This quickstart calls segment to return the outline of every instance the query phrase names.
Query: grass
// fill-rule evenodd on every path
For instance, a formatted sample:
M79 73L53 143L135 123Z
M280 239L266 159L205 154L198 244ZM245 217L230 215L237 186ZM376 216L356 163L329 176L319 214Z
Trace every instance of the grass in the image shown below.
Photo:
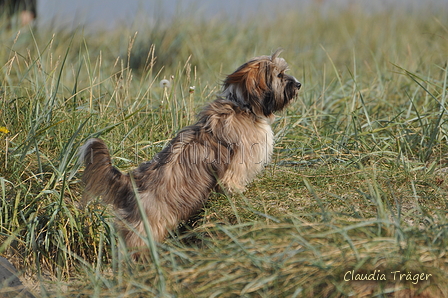
M41 297L139 297L162 296L185 297L287 297L403 296L448 297L447 279L447 124L446 119L448 30L446 13L432 11L367 13L361 9L322 13L316 9L311 12L291 12L273 20L232 23L222 19L206 21L179 15L170 27L159 23L154 30L140 30L139 34L122 29L98 34L40 28L38 32L0 28L0 56L2 77L0 93L0 252L19 268L32 292ZM272 162L244 194L229 196L213 194L200 216L185 224L155 250L148 262L134 263L116 233L110 208L96 201L83 206L81 202L82 188L76 154L79 147L88 137L101 136L111 148L115 165L125 171L150 158L182 127L191 123L203 104L213 99L224 76L252 56L270 53L278 47L286 49L283 55L290 65L290 72L304 84L299 98L273 123L277 141ZM357 274L370 274L376 272L386 274L387 281L352 281ZM421 273L432 274L427 281L415 280ZM160 87L160 80L170 80L171 88Z

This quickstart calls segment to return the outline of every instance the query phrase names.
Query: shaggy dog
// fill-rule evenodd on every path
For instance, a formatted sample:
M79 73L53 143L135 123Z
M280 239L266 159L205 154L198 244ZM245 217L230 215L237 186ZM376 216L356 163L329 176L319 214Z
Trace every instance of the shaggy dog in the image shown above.
M162 241L169 231L201 209L212 191L219 186L230 192L242 192L247 184L257 175L270 160L273 149L273 133L270 125L275 118L273 113L284 109L297 94L301 84L292 76L285 73L288 67L284 59L278 57L281 51L277 50L273 55L256 57L241 66L224 80L222 93L200 113L196 123L181 130L162 151L155 155L152 161L142 163L134 170L126 175L111 165L111 159L108 148L102 140L94 138L87 141L80 149L80 159L86 165L82 179L85 184L85 194L91 197L101 196L105 202L113 204L122 223L120 228L128 247L140 247L145 245L143 238L146 234L142 214L147 217L153 239L158 242Z

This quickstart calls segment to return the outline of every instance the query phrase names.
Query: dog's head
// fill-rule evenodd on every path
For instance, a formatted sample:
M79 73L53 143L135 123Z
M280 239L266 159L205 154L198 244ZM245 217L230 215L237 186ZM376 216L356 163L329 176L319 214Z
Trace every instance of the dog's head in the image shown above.
M297 94L301 84L292 76L285 73L288 69L288 66L284 59L277 57L282 50L278 50L271 56L264 56L256 57L239 67L235 72L231 74L225 79L223 89L223 96L235 102L244 109L248 109L258 116L270 117L274 112L282 110Z

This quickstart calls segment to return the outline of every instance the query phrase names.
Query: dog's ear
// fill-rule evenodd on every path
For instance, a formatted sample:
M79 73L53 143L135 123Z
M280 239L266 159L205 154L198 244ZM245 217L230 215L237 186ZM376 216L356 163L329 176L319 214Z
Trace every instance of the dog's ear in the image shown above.
M267 73L266 72L266 61L254 60L246 63L241 66L233 73L228 76L225 81L225 86L233 85L237 85L242 88L245 92L243 93L253 93L258 96L262 94L267 89L266 77Z
M268 90L268 77L270 74L268 63L266 60L259 60L252 63L247 66L247 71L243 81L245 84L245 90L249 97L254 97L254 96L258 99L262 97L264 93Z
M269 82L272 70L271 67L271 61L267 59L255 59L244 64L226 78L224 83L224 87L227 88L232 85L238 90L240 94L251 108L256 113L262 113L263 109L261 100L270 87Z

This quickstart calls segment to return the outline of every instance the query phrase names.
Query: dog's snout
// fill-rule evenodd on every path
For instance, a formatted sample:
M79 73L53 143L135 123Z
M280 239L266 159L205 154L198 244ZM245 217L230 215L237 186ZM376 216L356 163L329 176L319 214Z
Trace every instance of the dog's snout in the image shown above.
M291 76L291 78L292 82L297 89L300 89L301 88L301 84L295 77Z

